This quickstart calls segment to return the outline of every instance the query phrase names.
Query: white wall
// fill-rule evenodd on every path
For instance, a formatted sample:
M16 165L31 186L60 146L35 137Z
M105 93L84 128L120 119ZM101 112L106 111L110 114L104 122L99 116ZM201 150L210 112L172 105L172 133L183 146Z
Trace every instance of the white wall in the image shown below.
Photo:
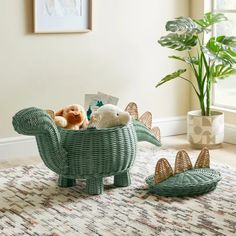
M0 91L0 138L16 136L11 124L11 118L20 109L31 106L36 106L42 108L50 108L55 110L67 104L84 102L84 94L102 91L120 97L120 106L124 107L130 100L138 103L141 111L150 110L156 118L178 116L185 115L189 108L189 87L182 81L172 82L158 89L154 88L156 83L166 74L178 69L179 65L167 58L173 51L161 47L156 41L166 33L164 27L166 21L175 17L189 14L189 0L167 0L163 1L153 0L93 0L93 31L85 34L72 34L36 35L32 33L33 23L32 11L33 5L31 0L1 0L0 29L0 78L1 82Z

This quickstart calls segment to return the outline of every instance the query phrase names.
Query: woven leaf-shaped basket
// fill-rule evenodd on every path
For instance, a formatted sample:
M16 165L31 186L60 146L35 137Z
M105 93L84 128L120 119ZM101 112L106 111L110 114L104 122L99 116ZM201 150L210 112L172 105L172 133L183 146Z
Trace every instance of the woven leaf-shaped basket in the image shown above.
M138 119L138 108L136 103L132 102L130 102L125 109L125 111L127 111L133 119L139 120Z
M209 150L207 148L203 148L200 153L196 162L194 168L209 168L210 166L210 157Z
M152 114L151 113L147 111L147 112L144 113L139 119L139 121L143 123L147 128L151 129L152 123Z
M151 112L147 111L140 117L139 118L138 108L137 104L133 102L131 102L126 106L125 111L127 111L130 115L135 121L134 121L135 124L137 120L150 130L150 132L154 135L156 139L160 142L161 140L160 130L159 127L153 127L152 129L152 116ZM141 134L140 134L141 136L143 135Z
M160 128L158 127L154 127L150 130L152 130L152 132L156 138L160 141L161 141L161 139Z
M159 159L159 160L156 165L155 172L155 183L159 183L173 175L172 167L171 166L168 161L164 158L163 158Z
M177 153L175 163L175 173L180 173L185 171L189 169L192 169L192 164L190 159L186 151L185 150L181 150Z

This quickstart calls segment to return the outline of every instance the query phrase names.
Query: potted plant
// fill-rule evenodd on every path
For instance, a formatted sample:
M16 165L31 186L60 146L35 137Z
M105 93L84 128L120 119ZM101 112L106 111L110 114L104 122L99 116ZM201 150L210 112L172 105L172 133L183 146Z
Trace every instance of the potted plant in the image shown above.
M222 143L224 138L224 117L223 113L211 110L211 94L213 84L217 82L217 79L223 79L236 73L236 69L234 66L236 62L236 36L225 36L223 35L209 38L206 43L204 39L204 34L210 32L210 28L215 24L227 20L227 18L221 13L211 13L206 13L202 19L195 20L188 17L179 17L166 23L166 30L172 32L167 35L162 37L158 41L159 45L179 51L185 51L185 57L175 56L170 56L169 58L181 61L187 65L192 72L194 80L187 78L183 75L187 69L180 69L173 73L165 76L156 86L157 87L167 82L177 78L184 80L190 84L198 99L200 108L200 111L194 111L188 112L188 129L187 133L190 144L197 148L201 148L205 146L211 147Z

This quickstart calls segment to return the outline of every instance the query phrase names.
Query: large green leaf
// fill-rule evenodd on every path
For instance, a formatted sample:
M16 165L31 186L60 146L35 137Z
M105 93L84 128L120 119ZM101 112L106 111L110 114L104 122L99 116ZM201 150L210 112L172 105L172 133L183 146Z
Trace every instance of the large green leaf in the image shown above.
M193 21L198 24L203 30L206 30L208 27L213 25L213 24L228 20L227 17L223 16L225 15L221 13L214 13L211 12L204 14L204 18L196 20Z
M172 74L167 75L160 81L159 82L156 86L156 88L165 83L169 81L179 77L179 76L185 72L186 72L186 69L181 69L177 71L172 73Z
M208 42L208 44L213 44L211 45L217 48L222 47L222 49L228 49L230 48L232 50L236 50L236 37L234 36L218 36L216 37L211 37ZM236 51L235 54L236 56Z
M236 68L233 67L229 65L219 64L215 66L214 66L212 70L212 77L214 78L223 79L232 75L236 74Z
M206 53L210 56L211 59L219 61L225 64L235 64L236 62L236 37L234 36L229 37L227 36L220 36L216 37L212 37L208 42L205 49L204 49Z
M159 41L158 39L158 43L162 46L166 47L180 51L187 50L189 50L197 44L197 36L189 33L179 34L175 33L171 33L166 36L161 37Z
M198 58L194 57L180 57L173 55L174 56L169 56L169 58L179 60L187 63L188 64L193 64L198 65Z
M219 36L213 39L219 44L220 42L223 46L225 45L227 47L231 47L232 49L236 49L236 36Z
M227 65L227 64L232 65L236 63L236 59L230 55L227 51L222 51L222 50L218 52L215 52L207 48L203 48L204 53L208 55L211 61L215 61Z
M172 21L168 21L166 24L166 31L177 32L184 32L193 33L198 33L202 32L201 26L200 28L190 17L179 17Z

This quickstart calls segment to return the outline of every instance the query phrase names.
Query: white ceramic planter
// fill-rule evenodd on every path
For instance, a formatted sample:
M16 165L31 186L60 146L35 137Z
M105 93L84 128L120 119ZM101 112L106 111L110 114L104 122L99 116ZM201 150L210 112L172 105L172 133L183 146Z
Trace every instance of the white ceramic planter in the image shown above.
M221 112L213 111L211 112L211 116L202 116L200 111L189 111L187 117L187 137L190 144L195 148L199 148L199 149L204 147L213 148L219 146L224 140L224 114Z

